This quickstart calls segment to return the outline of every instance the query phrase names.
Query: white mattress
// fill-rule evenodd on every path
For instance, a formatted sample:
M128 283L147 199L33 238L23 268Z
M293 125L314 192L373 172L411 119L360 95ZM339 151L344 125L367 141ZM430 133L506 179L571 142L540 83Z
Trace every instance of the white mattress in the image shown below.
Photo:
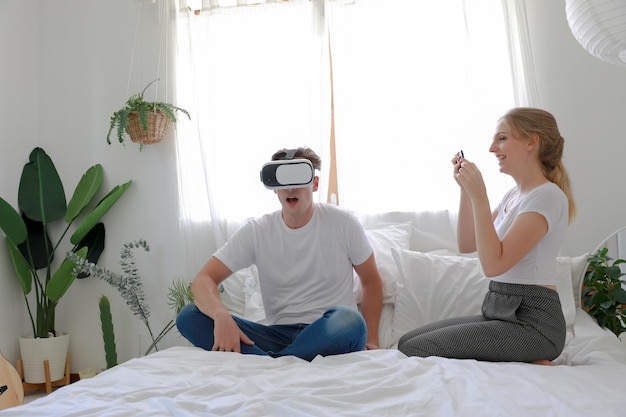
M564 352L552 367L519 363L495 363L437 358L407 358L395 349L370 351L327 357L319 357L310 363L293 357L273 358L217 352L207 352L197 348L175 347L126 362L97 376L58 389L49 395L22 406L0 412L0 416L134 416L315 416L469 416L473 417L504 416L542 417L557 416L626 416L626 407L621 380L626 373L626 348L608 331L600 329L586 314L579 310Z

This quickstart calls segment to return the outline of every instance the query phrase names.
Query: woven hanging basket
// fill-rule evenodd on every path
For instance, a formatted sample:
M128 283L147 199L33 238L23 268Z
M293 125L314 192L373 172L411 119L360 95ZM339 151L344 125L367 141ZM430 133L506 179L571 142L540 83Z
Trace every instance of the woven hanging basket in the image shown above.
M152 144L160 142L164 139L166 132L171 120L167 115L159 111L151 111L148 113L147 130L144 130L141 124L138 116L136 112L131 112L129 115L129 123L127 128L127 132L129 135L132 142L142 144Z

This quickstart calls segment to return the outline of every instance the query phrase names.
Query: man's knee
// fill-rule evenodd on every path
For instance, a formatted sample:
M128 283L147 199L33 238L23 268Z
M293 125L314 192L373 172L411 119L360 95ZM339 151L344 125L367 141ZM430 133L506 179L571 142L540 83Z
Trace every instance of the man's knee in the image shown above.
M200 313L199 309L194 305L196 304L191 303L183 307L179 313L176 318L176 325L180 333L184 336L189 328L193 326L195 321L194 316Z
M360 312L354 308L340 305L341 306L335 306L329 309L326 313L327 316L332 317L333 320L339 322L344 322L348 324L356 324L360 323L365 324L364 320Z
M348 333L352 333L356 335L364 335L366 341L367 333L367 327L364 319L360 312L353 308L345 306L337 306L328 310L326 314L329 320L329 325L328 329L331 334L335 332L340 335L344 335Z

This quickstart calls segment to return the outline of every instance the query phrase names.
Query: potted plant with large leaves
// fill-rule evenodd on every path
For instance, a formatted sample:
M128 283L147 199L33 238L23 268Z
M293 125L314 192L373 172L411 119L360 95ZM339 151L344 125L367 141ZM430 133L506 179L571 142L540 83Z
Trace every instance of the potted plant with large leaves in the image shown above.
M97 262L105 246L105 228L100 220L125 192L133 181L116 186L95 205L95 198L102 185L104 175L102 166L98 163L87 170L78 183L70 200L67 204L64 187L53 162L42 148L37 147L30 153L29 162L25 164L21 176L18 193L19 212L0 196L0 228L5 234L9 255L23 292L34 337L20 339L20 345L25 382L45 383L43 361L38 358L31 360L25 356L24 350L29 341L60 344L65 351L61 358L56 357L60 363L52 363L53 359L49 358L50 380L54 381L64 374L69 336L57 331L55 324L56 307L77 276L74 271L75 264L64 257L68 250L88 259L92 262ZM55 263L55 254L60 250L64 251ZM79 223L70 235L71 226ZM64 239L69 233L69 243ZM31 306L33 298L35 305Z
M587 259L589 263L583 280L582 303L583 309L590 315L595 318L600 326L609 329L618 336L626 330L626 291L622 286L624 282L622 278L625 274L619 265L626 263L624 259L613 259L608 254L608 248L605 247Z
M127 133L132 142L140 144L140 149L146 144L154 144L162 141L170 123L177 123L177 113L182 113L190 119L190 115L188 111L184 109L165 102L157 101L148 101L144 99L144 95L147 88L158 80L154 80L145 87L143 91L130 97L122 108L114 112L110 120L110 125L107 137L107 143L111 145L111 136L114 131L119 143L124 144Z

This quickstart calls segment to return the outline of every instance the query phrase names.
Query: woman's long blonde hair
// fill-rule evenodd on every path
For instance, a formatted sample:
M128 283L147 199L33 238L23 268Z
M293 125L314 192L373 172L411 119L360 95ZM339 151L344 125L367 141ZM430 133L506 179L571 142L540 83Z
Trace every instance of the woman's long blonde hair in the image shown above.
M576 207L568 173L562 161L562 157L564 146L564 139L561 135L556 120L552 114L542 109L525 107L520 107L512 109L502 117L516 133L520 138L525 139L529 138L536 133L539 138L539 148L538 157L543 169L543 173L546 178L557 185L564 192L567 197L569 206L569 223L575 218L576 212Z

